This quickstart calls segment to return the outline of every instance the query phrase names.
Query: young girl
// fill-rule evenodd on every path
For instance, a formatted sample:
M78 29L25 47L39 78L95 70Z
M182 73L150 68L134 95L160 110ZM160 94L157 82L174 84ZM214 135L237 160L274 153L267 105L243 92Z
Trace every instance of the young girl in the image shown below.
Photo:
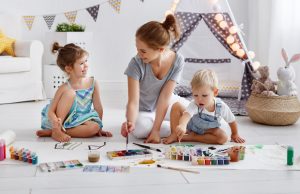
M87 64L88 53L80 47L73 44L68 44L62 47L57 43L53 44L52 52L54 53L58 52L57 63L60 68L61 69L68 74L69 78L67 82L60 86L57 91L52 102L42 109L42 130L37 131L37 136L43 137L50 136L55 140L61 142L69 141L73 137L80 137L82 138L96 136L94 135L111 137L112 133L101 130L103 126L102 124L103 108L100 99L99 90L99 86L93 77L87 77L88 63Z
M152 21L141 26L136 33L136 45L138 54L131 60L125 72L128 77L128 100L126 114L126 122L122 123L121 133L125 138L131 131L136 138L146 138L145 143L160 143L161 137L166 137L170 134L169 117L170 108L173 102L181 100L178 96L172 95L176 84L180 79L184 64L184 60L183 56L169 49L168 46L172 37L177 38L179 37L178 25L177 24L174 15L168 15L163 23Z
M190 103L186 109L181 104L177 103L172 107L171 118L172 134L167 138L163 140L166 145L176 141L193 141L211 144L223 144L227 142L227 134L219 127L221 126L220 121L222 117L229 125L231 129L231 140L238 143L243 143L246 141L239 136L235 118L229 107L220 99L215 97L218 93L218 80L214 71L206 69L196 72L191 82L192 92L194 98Z

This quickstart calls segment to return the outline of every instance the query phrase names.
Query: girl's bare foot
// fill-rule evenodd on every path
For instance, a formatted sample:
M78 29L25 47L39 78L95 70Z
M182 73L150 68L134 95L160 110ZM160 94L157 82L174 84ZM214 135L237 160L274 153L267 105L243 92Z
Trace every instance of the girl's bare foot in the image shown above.
M66 142L70 141L71 137L60 130L53 130L51 136L54 140L61 142Z
M38 130L36 133L37 136L42 137L51 137L52 133L52 130Z
M100 136L108 137L112 137L112 133L111 133L107 131L99 130L98 136L102 137Z
M183 136L182 141L188 141L186 142L191 141L195 141L195 137L197 134L196 133L192 131L193 132L188 132L187 134Z
M172 134L166 138L165 138L161 141L165 144L170 144L178 141L178 137L174 134Z

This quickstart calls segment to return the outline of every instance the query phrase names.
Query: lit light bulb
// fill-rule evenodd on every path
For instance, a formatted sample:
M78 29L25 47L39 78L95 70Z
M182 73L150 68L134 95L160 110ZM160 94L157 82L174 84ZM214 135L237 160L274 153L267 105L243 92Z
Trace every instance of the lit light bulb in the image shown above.
M220 28L224 29L223 30L227 28L228 26L227 22L225 21L221 21L219 24Z
M235 40L233 36L229 35L226 39L226 41L229 45L233 43L234 43Z
M221 14L216 14L214 18L217 22L219 22L223 20L223 15Z
M173 15L173 12L171 10L167 10L165 13L165 16L172 15Z
M236 51L240 49L240 47L238 43L235 43L231 45L231 49L234 51Z
M253 51L249 51L248 54L249 58L254 59L255 57L255 52Z
M238 55L241 59L245 54L245 51L243 49L239 49L238 51L237 49L237 57Z
M239 29L235 26L233 26L229 28L230 35L231 34L236 34L238 30Z
M180 1L181 0L174 0L174 4L178 4Z
M210 0L208 1L212 4L217 4L218 2L218 0Z
M261 64L260 63L259 61L256 61L252 63L253 69L255 70L259 68Z

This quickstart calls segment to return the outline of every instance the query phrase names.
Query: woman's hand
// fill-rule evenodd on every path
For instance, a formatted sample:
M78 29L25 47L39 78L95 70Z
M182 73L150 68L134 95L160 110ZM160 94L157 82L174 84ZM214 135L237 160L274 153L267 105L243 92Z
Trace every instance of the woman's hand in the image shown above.
M124 122L122 125L121 130L121 134L123 137L127 137L129 133L130 133L134 130L135 126L134 123L127 121L129 122Z
M155 144L161 143L160 132L158 131L154 131L152 130L148 136L148 138L143 142L148 143L157 143Z

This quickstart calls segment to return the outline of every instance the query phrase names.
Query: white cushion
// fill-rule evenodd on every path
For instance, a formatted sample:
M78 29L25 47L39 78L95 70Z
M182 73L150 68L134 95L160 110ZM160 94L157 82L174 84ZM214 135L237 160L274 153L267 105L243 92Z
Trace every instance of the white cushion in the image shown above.
M31 69L31 61L29 57L18 57L4 56L0 56L0 74L8 73L12 73L30 71Z

